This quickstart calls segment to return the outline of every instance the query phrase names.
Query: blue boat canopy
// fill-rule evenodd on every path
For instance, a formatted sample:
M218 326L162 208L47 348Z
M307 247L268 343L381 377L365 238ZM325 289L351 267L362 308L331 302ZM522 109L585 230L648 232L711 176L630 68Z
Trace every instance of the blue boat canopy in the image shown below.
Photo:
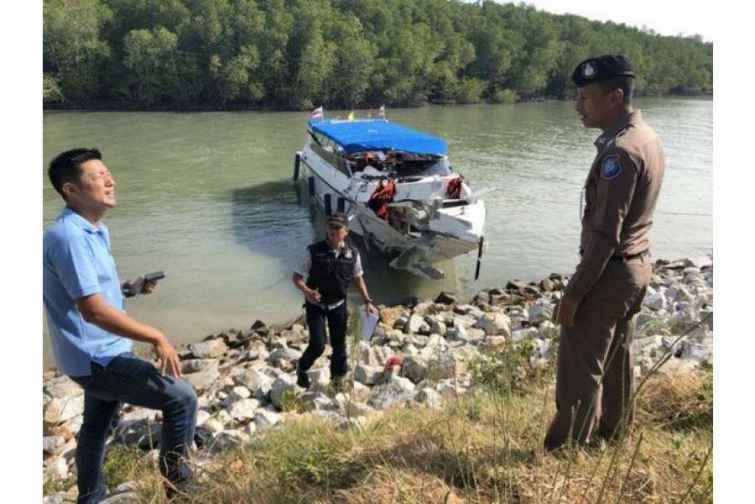
M446 155L448 150L447 144L445 140L417 130L383 119L356 119L354 120L310 120L308 124L312 131L324 135L343 147L347 154L371 150L397 150L420 154L427 154Z

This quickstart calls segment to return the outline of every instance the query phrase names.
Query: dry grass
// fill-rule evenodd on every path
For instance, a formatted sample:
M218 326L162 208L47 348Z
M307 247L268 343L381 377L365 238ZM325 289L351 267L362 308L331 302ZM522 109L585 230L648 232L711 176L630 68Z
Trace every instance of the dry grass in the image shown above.
M615 502L644 503L712 502L712 464L710 455L712 433L712 370L705 370L693 375L654 378L647 383L638 404L637 422L626 440L602 449L565 451L553 456L542 451L543 434L553 411L553 384L545 382L523 393L506 394L480 391L447 404L441 411L418 408L394 410L372 418L365 430L338 431L330 425L310 417L260 436L251 444L223 455L202 468L199 487L183 500L188 503L348 503L367 504L400 503L611 503ZM154 469L146 463L135 476L146 483L141 493L144 502L165 503Z

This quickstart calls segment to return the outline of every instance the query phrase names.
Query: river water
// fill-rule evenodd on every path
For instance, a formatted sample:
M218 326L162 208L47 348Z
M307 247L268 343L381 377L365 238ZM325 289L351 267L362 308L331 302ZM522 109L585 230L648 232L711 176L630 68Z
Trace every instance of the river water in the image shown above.
M300 204L291 177L294 152L303 146L307 114L291 112L152 113L142 112L45 112L43 122L43 155L46 163L62 150L82 146L99 148L116 179L118 205L104 219L111 231L113 251L122 280L160 269L168 273L155 294L127 301L130 314L164 330L174 342L189 342L226 327L246 328L257 318L270 322L289 320L301 313L301 296L291 283L291 273L322 223L306 204ZM448 142L451 165L477 189L494 188L483 197L487 205L486 249L480 280L473 282L476 253L442 265L447 277L441 281L430 281L389 270L380 256L365 256L366 281L377 302L397 302L408 296L430 297L445 288L469 296L481 288L504 285L510 279L535 280L554 272L571 273L577 261L580 191L595 152L592 142L599 132L582 128L570 102L546 102L510 105L436 106L388 111L388 118L444 137ZM652 236L654 257L669 259L706 254L712 252L713 102L705 99L638 99L636 104L665 141L667 169ZM44 226L48 225L62 209L62 201L46 179L46 165L43 169ZM45 366L53 363L45 335Z

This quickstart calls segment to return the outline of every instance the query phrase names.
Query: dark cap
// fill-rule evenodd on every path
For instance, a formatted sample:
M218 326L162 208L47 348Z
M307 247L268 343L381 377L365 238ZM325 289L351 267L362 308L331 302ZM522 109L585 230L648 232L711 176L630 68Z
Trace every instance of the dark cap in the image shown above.
M595 82L601 82L616 77L624 76L631 77L635 76L631 62L628 57L621 55L605 55L594 58L590 58L578 64L573 73L572 79L579 88Z
M340 212L335 212L329 216L327 220L327 225L336 225L341 226L348 227L348 220L345 214Z

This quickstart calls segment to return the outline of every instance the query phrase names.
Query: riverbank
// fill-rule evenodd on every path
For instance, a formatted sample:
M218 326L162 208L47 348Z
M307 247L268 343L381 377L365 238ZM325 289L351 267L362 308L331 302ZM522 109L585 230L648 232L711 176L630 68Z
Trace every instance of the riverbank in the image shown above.
M248 104L237 104L229 103L222 106L210 103L181 104L145 106L141 104L121 101L94 101L85 103L53 102L43 103L43 111L102 112L237 112L245 111L254 112L311 112L311 108L297 108L277 106L273 104L260 104L252 106ZM491 104L540 103L550 101L570 101L572 97L546 96L525 96L509 95L504 99L494 100L490 99L471 102L458 103L441 101L436 102L430 101L409 105L389 105L389 109L400 110L417 108L436 105L441 106L453 105L460 106L479 104ZM635 95L636 98L666 98L713 99L712 93L688 92L659 95ZM376 115L378 108L384 104L380 103L371 107L361 106L351 109L357 117L366 117L368 113Z
M350 361L354 380L343 390L333 390L327 369L327 351L309 372L313 386L306 392L295 385L295 363L306 346L307 330L300 321L275 328L256 320L248 330L226 330L179 348L183 371L200 395L197 423L197 463L202 475L202 502L281 502L288 495L305 492L326 501L365 502L373 492L377 503L396 501L380 497L390 481L420 502L494 501L495 493L505 501L540 502L544 492L568 498L577 488L599 498L599 478L569 486L574 473L589 473L590 463L606 470L603 486L620 467L627 485L609 484L609 495L658 495L661 502L703 489L694 477L697 470L713 479L704 453L712 434L712 398L704 394L712 360L713 267L711 257L658 262L637 324L635 373L642 379L654 376L638 399L642 407L638 425L648 429L653 456L642 451L643 435L635 429L627 449L588 454L571 466L538 451L543 427L552 411L553 366L559 332L549 318L568 278L557 274L531 284L513 281L502 287L481 291L469 301L448 293L410 305L381 307L381 321L370 342L360 341L357 325L351 327ZM84 397L72 381L48 371L44 381L44 460L47 502L60 502L75 495L73 457ZM160 412L124 407L111 440L108 475L111 491L126 479L140 478L143 484L122 486L118 502L136 502L159 493L153 469L160 426ZM641 471L680 470L685 460L690 463L676 486ZM494 434L503 421L512 427L504 446ZM519 473L516 480L496 477L499 471ZM348 477L337 472L348 466L357 473ZM495 458L496 449L508 454L503 459ZM664 381L659 375L685 376ZM270 489L276 477L286 482ZM535 487L521 486L528 477ZM359 464L350 459L360 453Z

